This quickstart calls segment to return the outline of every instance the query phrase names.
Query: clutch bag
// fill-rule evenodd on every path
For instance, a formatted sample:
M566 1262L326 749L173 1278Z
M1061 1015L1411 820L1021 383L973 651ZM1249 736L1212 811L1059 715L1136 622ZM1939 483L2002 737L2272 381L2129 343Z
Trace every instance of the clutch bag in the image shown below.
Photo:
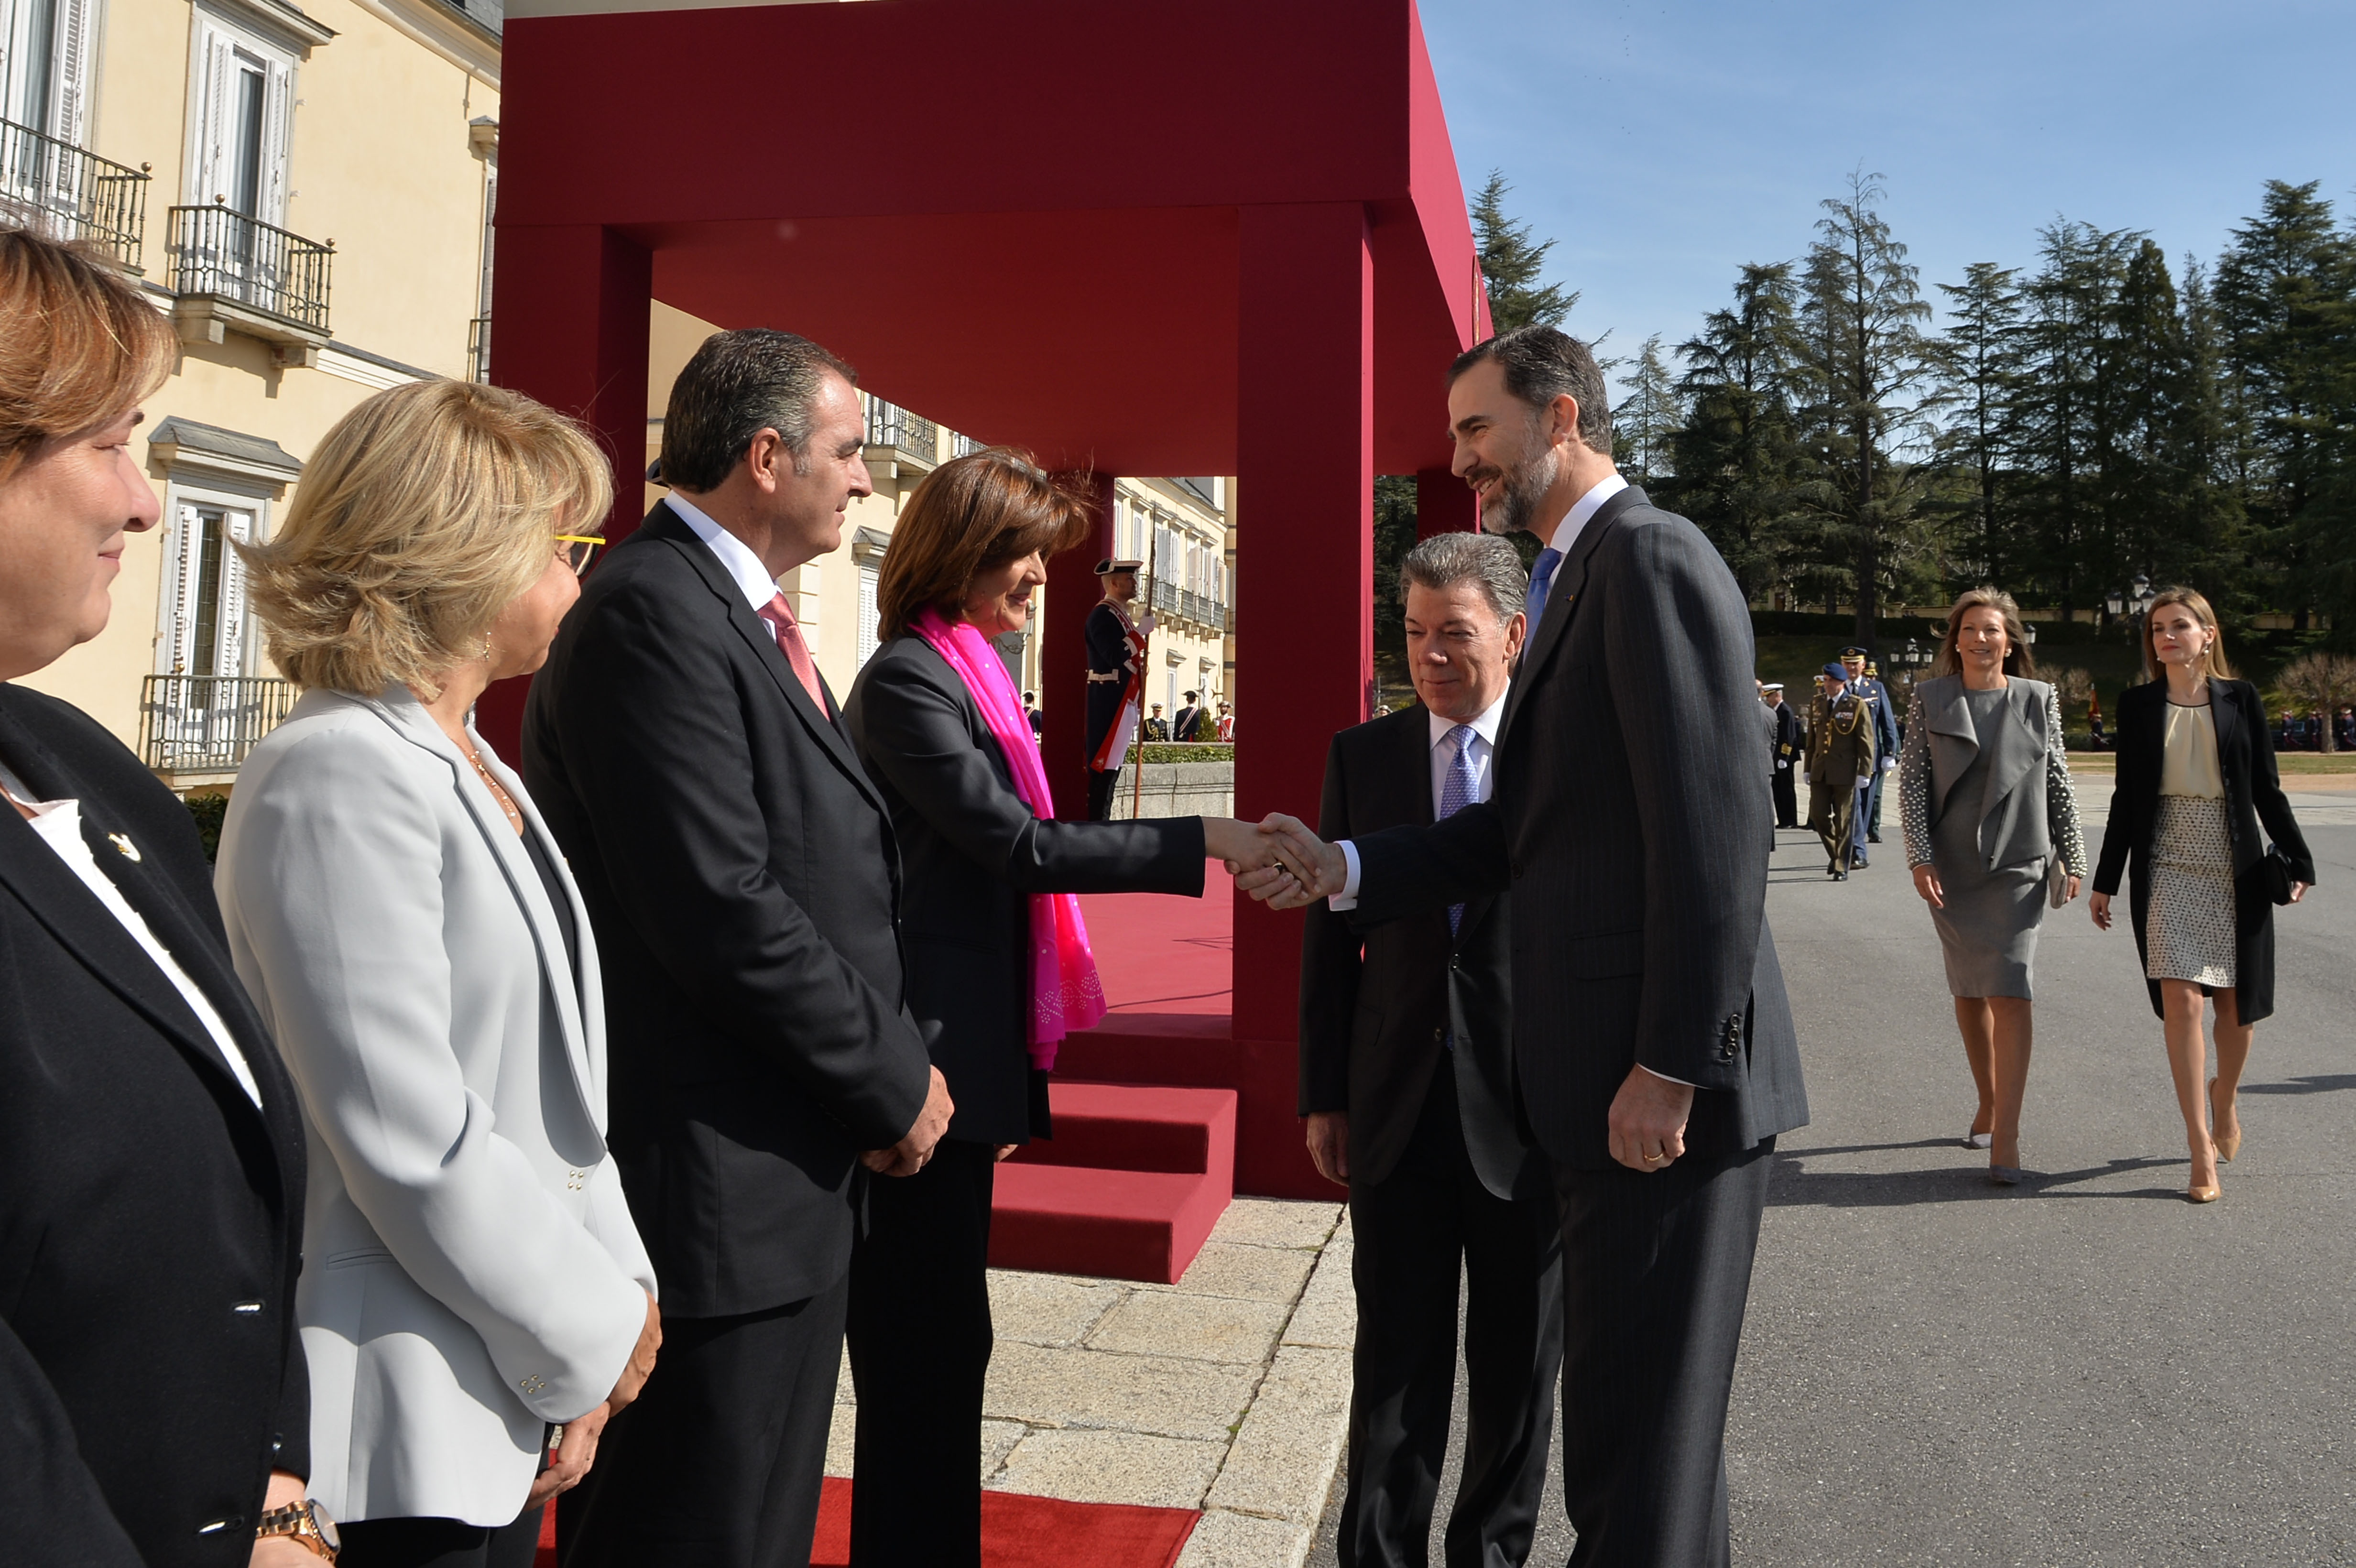
M2286 858L2280 848L2271 848L2262 863L2264 883L2268 898L2276 905L2289 905L2294 879Z
M2050 858L2047 876L2049 905L2053 909L2061 909L2068 901L2068 871L2061 855L2055 854Z

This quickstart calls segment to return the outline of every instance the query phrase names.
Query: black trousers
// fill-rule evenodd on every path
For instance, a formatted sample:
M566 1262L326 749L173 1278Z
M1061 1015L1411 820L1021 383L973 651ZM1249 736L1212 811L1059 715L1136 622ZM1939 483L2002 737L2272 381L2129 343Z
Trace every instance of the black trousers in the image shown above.
M1120 770L1117 768L1100 771L1090 768L1087 773L1088 784L1087 810L1089 821L1105 821L1112 819L1112 805L1118 786Z
M535 1559L546 1504L529 1507L517 1520L503 1527L475 1526L447 1518L411 1517L349 1521L339 1526L341 1547L337 1560L341 1568L530 1568Z
M658 1363L638 1399L608 1424L593 1470L582 1486L559 1497L560 1559L564 1568L807 1568L812 1544L841 1350L848 1278L820 1295L760 1312L728 1317L666 1318Z
M851 1558L862 1568L980 1568L980 1491L977 1459L985 1380L993 1341L986 1269L995 1164L992 1146L945 1138L925 1168L911 1179L877 1178L870 1183L868 1226L852 1257L849 1349L858 1403L852 1499Z
M1723 1433L1774 1140L1712 1159L1688 1156L1651 1176L1622 1168L1557 1170L1564 1252L1563 1467L1567 1511L1577 1532L1572 1568L1724 1568L1730 1552Z
M1772 776L1772 795L1777 827L1782 828L1795 828L1800 826L1796 795L1795 769L1791 767L1776 769Z
M1526 1560L1542 1498L1562 1347L1562 1260L1555 1196L1545 1189L1508 1201L1483 1188L1466 1153L1451 1061L1442 1056L1411 1139L1398 1166L1379 1182L1353 1185L1350 1195L1358 1320L1349 1431L1349 1471L1337 1541L1341 1568L1423 1568L1450 1431L1456 1368L1460 1264L1469 1285L1464 1317L1469 1419L1462 1480L1444 1535L1447 1568L1504 1568Z

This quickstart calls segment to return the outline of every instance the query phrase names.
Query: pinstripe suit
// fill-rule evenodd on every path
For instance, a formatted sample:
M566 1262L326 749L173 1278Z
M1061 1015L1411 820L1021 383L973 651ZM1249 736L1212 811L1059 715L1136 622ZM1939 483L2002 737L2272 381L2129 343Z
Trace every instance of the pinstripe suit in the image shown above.
M1601 505L1556 571L1546 611L1524 656L1498 743L1494 798L1430 827L1399 828L1355 841L1362 870L1353 923L1365 927L1426 909L1512 889L1515 1067L1526 1117L1554 1163L1565 1214L1565 1494L1580 1541L1572 1562L1683 1568L1727 1560L1723 1426L1773 1136L1807 1121L1794 1032L1763 910L1771 820L1740 804L1757 799L1752 638L1742 592L1699 530L1630 487ZM1697 1087L1682 1158L1657 1174L1630 1172L1609 1158L1607 1113L1636 1063Z

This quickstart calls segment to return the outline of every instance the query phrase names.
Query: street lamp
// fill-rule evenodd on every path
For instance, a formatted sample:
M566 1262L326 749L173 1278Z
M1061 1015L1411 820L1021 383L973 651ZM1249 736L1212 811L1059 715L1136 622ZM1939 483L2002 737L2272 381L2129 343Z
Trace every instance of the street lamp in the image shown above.
M2148 613L2157 596L2147 575L2138 573L2133 580L2131 586L2134 606L2136 615L2141 616Z

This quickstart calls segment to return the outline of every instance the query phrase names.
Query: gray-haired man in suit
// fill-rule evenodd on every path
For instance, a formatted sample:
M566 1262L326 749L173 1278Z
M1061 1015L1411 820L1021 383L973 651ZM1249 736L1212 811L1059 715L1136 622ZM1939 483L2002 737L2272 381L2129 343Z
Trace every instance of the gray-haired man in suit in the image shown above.
M1535 626L1499 731L1494 796L1427 827L1398 827L1334 847L1295 822L1274 823L1285 864L1237 879L1239 887L1287 908L1328 896L1362 928L1512 889L1515 1062L1523 1109L1555 1167L1565 1243L1564 1478L1578 1563L1689 1568L1729 1560L1723 1429L1774 1136L1806 1122L1794 1030L1763 912L1771 819L1734 805L1757 798L1756 752L1723 739L1747 731L1754 649L1744 596L1717 552L1689 521L1657 509L1614 471L1605 383L1587 347L1552 328L1525 327L1474 347L1452 366L1448 400L1459 474L1479 492L1493 532L1526 528L1549 540L1535 562L1529 604Z

